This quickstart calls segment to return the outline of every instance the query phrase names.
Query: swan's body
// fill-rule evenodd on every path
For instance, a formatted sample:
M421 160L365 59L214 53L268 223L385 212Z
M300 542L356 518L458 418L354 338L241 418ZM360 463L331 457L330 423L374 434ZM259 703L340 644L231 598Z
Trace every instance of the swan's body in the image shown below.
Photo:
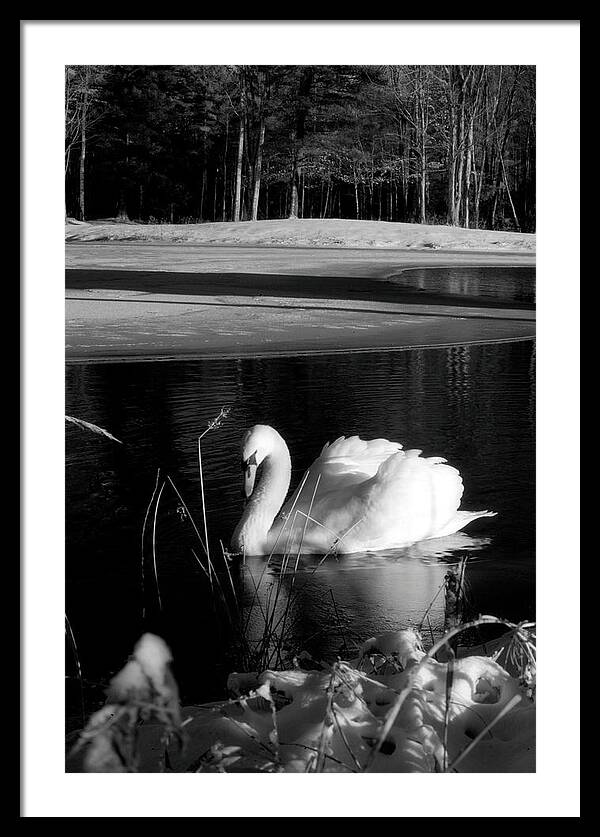
M291 482L291 459L286 443L277 431L267 425L256 425L245 434L242 444L242 464L245 474L245 491L248 502L231 539L232 551L249 555L292 552L324 554L333 549L341 553L401 548L425 539L444 537L460 530L472 520L494 514L487 511L458 511L464 485L458 470L439 457L422 458L420 450L402 450L402 445L382 439L365 441L357 437L341 438L325 446L286 505L281 509ZM263 468L256 486L255 478L258 467Z

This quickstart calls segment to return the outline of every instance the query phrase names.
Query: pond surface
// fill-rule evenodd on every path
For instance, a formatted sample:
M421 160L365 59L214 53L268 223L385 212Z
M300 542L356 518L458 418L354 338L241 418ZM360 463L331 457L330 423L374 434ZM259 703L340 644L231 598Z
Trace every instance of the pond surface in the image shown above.
M201 552L187 511L202 529L197 438L224 405L232 409L226 420L203 438L202 449L207 521L213 558L222 569L219 540L226 544L243 507L240 495L239 442L244 429L256 423L272 423L288 441L293 461L292 488L328 440L357 433L364 438L386 437L423 450L424 455L440 455L459 468L465 482L464 509L495 509L498 517L474 521L462 535L376 555L330 557L318 567L319 557L301 558L295 583L287 575L281 584L280 603L292 598L289 613L290 647L317 655L335 655L343 644L351 647L380 631L418 625L441 585L449 564L468 554L467 574L474 610L516 620L534 618L534 479L535 349L532 340L505 344L313 357L74 365L66 368L66 413L107 428L123 445L66 424L66 606L86 680L102 683L121 666L144 629L161 633L171 646L184 701L221 699L227 673L236 668L235 638L192 552ZM230 569L238 600L248 609L258 583L261 603L278 588L279 564L253 558L243 567L234 562ZM160 468L159 483L169 476L185 501L186 509L169 481L163 490L156 515L153 506L146 523L142 577L142 529ZM431 636L443 630L444 598L439 596L428 614L426 630ZM248 616L248 631L258 631L259 605ZM67 696L71 714L77 713L77 690ZM231 584L225 572L218 573L224 588ZM73 659L67 650L67 669L73 671Z
M501 267L447 267L443 268L410 268L386 279L397 287L421 292L425 296L435 296L444 295L473 298L481 300L494 300L498 302L517 302L533 307L535 300L535 268L521 267L517 269Z

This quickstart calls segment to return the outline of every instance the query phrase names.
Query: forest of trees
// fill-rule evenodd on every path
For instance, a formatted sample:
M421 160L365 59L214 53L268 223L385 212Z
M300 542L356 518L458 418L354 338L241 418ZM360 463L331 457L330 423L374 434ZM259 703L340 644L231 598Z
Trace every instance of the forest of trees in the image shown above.
M65 161L66 215L77 219L114 218L134 221L179 223L284 218L342 218L433 223L528 232L535 231L535 66L432 66L119 66L67 66L65 73Z

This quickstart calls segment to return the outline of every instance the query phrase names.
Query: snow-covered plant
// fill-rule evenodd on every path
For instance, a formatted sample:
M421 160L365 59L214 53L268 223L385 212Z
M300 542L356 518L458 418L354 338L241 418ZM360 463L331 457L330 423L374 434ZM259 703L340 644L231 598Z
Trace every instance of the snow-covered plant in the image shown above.
M136 644L132 657L111 681L107 690L107 703L91 716L71 755L84 749L83 768L85 772L137 772L139 768L138 751L138 735L141 723L152 721L162 726L160 739L164 758L163 770L168 760L167 747L172 740L183 743L178 688L169 667L172 660L171 652L166 644L160 637L146 632Z

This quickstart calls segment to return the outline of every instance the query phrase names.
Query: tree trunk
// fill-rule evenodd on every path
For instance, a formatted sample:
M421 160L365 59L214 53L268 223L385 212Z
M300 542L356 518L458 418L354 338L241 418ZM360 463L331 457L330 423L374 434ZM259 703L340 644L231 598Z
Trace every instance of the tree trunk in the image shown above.
M244 120L240 117L240 123L238 145L237 166L236 170L235 191L233 221L240 221L241 215L241 193L242 177L243 163L244 141Z
M265 219L269 219L269 162L267 159L267 176L266 183L265 206Z
M503 77L500 76L498 91L492 117L493 125L493 130L497 152L495 185L494 190L494 198L491 219L491 228L495 228L498 202L502 181L507 182L505 177L503 157L506 144L509 136L512 108L519 75L519 68L517 68L500 119L498 119L500 98L500 85ZM512 199L509 193L509 200L512 205ZM512 207L514 216L514 205Z
M241 220L241 197L245 130L245 112L246 108L245 95L245 76L243 68L241 71L241 92L240 105L239 126L238 149L235 188L235 193L233 219L236 223Z
M212 219L214 223L216 221L217 209L217 195L218 177L219 169L217 166L214 177L213 190L213 206Z
M370 179L369 200L370 216L371 220L375 220L374 201L374 142L373 140L371 147Z
M223 177L222 209L222 221L226 221L227 188L227 159L228 151L229 129L229 114L227 114L226 121L226 130L224 150Z
M290 183L291 191L290 207L288 215L289 219L296 219L298 216L298 187L301 171L298 165L297 156L294 160L292 168L292 175Z
M87 119L89 88L89 68L86 68L85 85L83 95L81 118L81 148L79 166L79 197L80 219L84 221L86 217L85 202L85 168L87 137Z
M420 217L420 222L425 225L426 221L427 172L427 131L428 115L426 99L423 78L423 69L419 68L418 94L417 99L419 116L417 121L420 144L420 195L419 199Z
M249 156L252 144L252 186L250 212L250 219L255 222L258 218L258 212L259 206L266 121L265 112L265 105L269 89L267 72L263 68L249 73L247 80L248 84L247 96L253 103L252 110L256 112L256 118L247 121L248 147ZM250 109L247 106L247 116ZM253 137L255 142L250 143Z
M484 178L484 173L486 161L486 150L485 147L482 153L481 165L479 175L477 173L475 165L474 168L475 187L474 220L474 224L475 228L479 228L480 222L480 205L481 195Z
M456 178L455 183L456 187L455 206L454 216L456 220L455 223L460 225L462 203L463 199L463 182L465 163L465 110L464 93L461 105L461 109L459 125L458 144L457 152L458 156Z
M448 172L448 219L450 224L457 226L460 222L464 168L465 100L465 78L462 66L448 66L447 71L448 78L449 126Z
M207 173L206 166L203 167L202 176L201 192L200 203L200 221L202 222L204 219L204 205L205 195L207 180Z
M404 214L404 220L408 220L409 204L408 198L409 184L410 158L410 144L406 138L406 126L403 122L402 145L402 159L401 163L402 169L402 194Z
M121 222L129 222L129 219L126 202L126 194L125 189L126 188L122 187L119 192L118 204L117 209L117 220Z
M320 217L325 218L325 216L326 218L329 201L331 189L331 185L328 181L326 192L326 196L322 216Z
M265 135L265 122L264 117L261 113L260 130L254 170L254 177L252 203L251 220L256 221L258 218L258 206L259 202L261 178L262 158Z
M500 159L503 177L505 187L509 201L513 216L517 232L521 232L521 229L512 197L507 175L503 157L502 152L500 155Z
M469 214L470 208L470 190L473 155L474 129L473 118L471 115L469 126L467 145L466 163L465 172L465 199L464 222L464 226L468 228L470 224L470 218Z
M457 222L455 211L455 187L456 165L455 154L456 156L456 127L453 123L451 130L451 135L450 146L448 152L448 220L451 225L456 226Z

